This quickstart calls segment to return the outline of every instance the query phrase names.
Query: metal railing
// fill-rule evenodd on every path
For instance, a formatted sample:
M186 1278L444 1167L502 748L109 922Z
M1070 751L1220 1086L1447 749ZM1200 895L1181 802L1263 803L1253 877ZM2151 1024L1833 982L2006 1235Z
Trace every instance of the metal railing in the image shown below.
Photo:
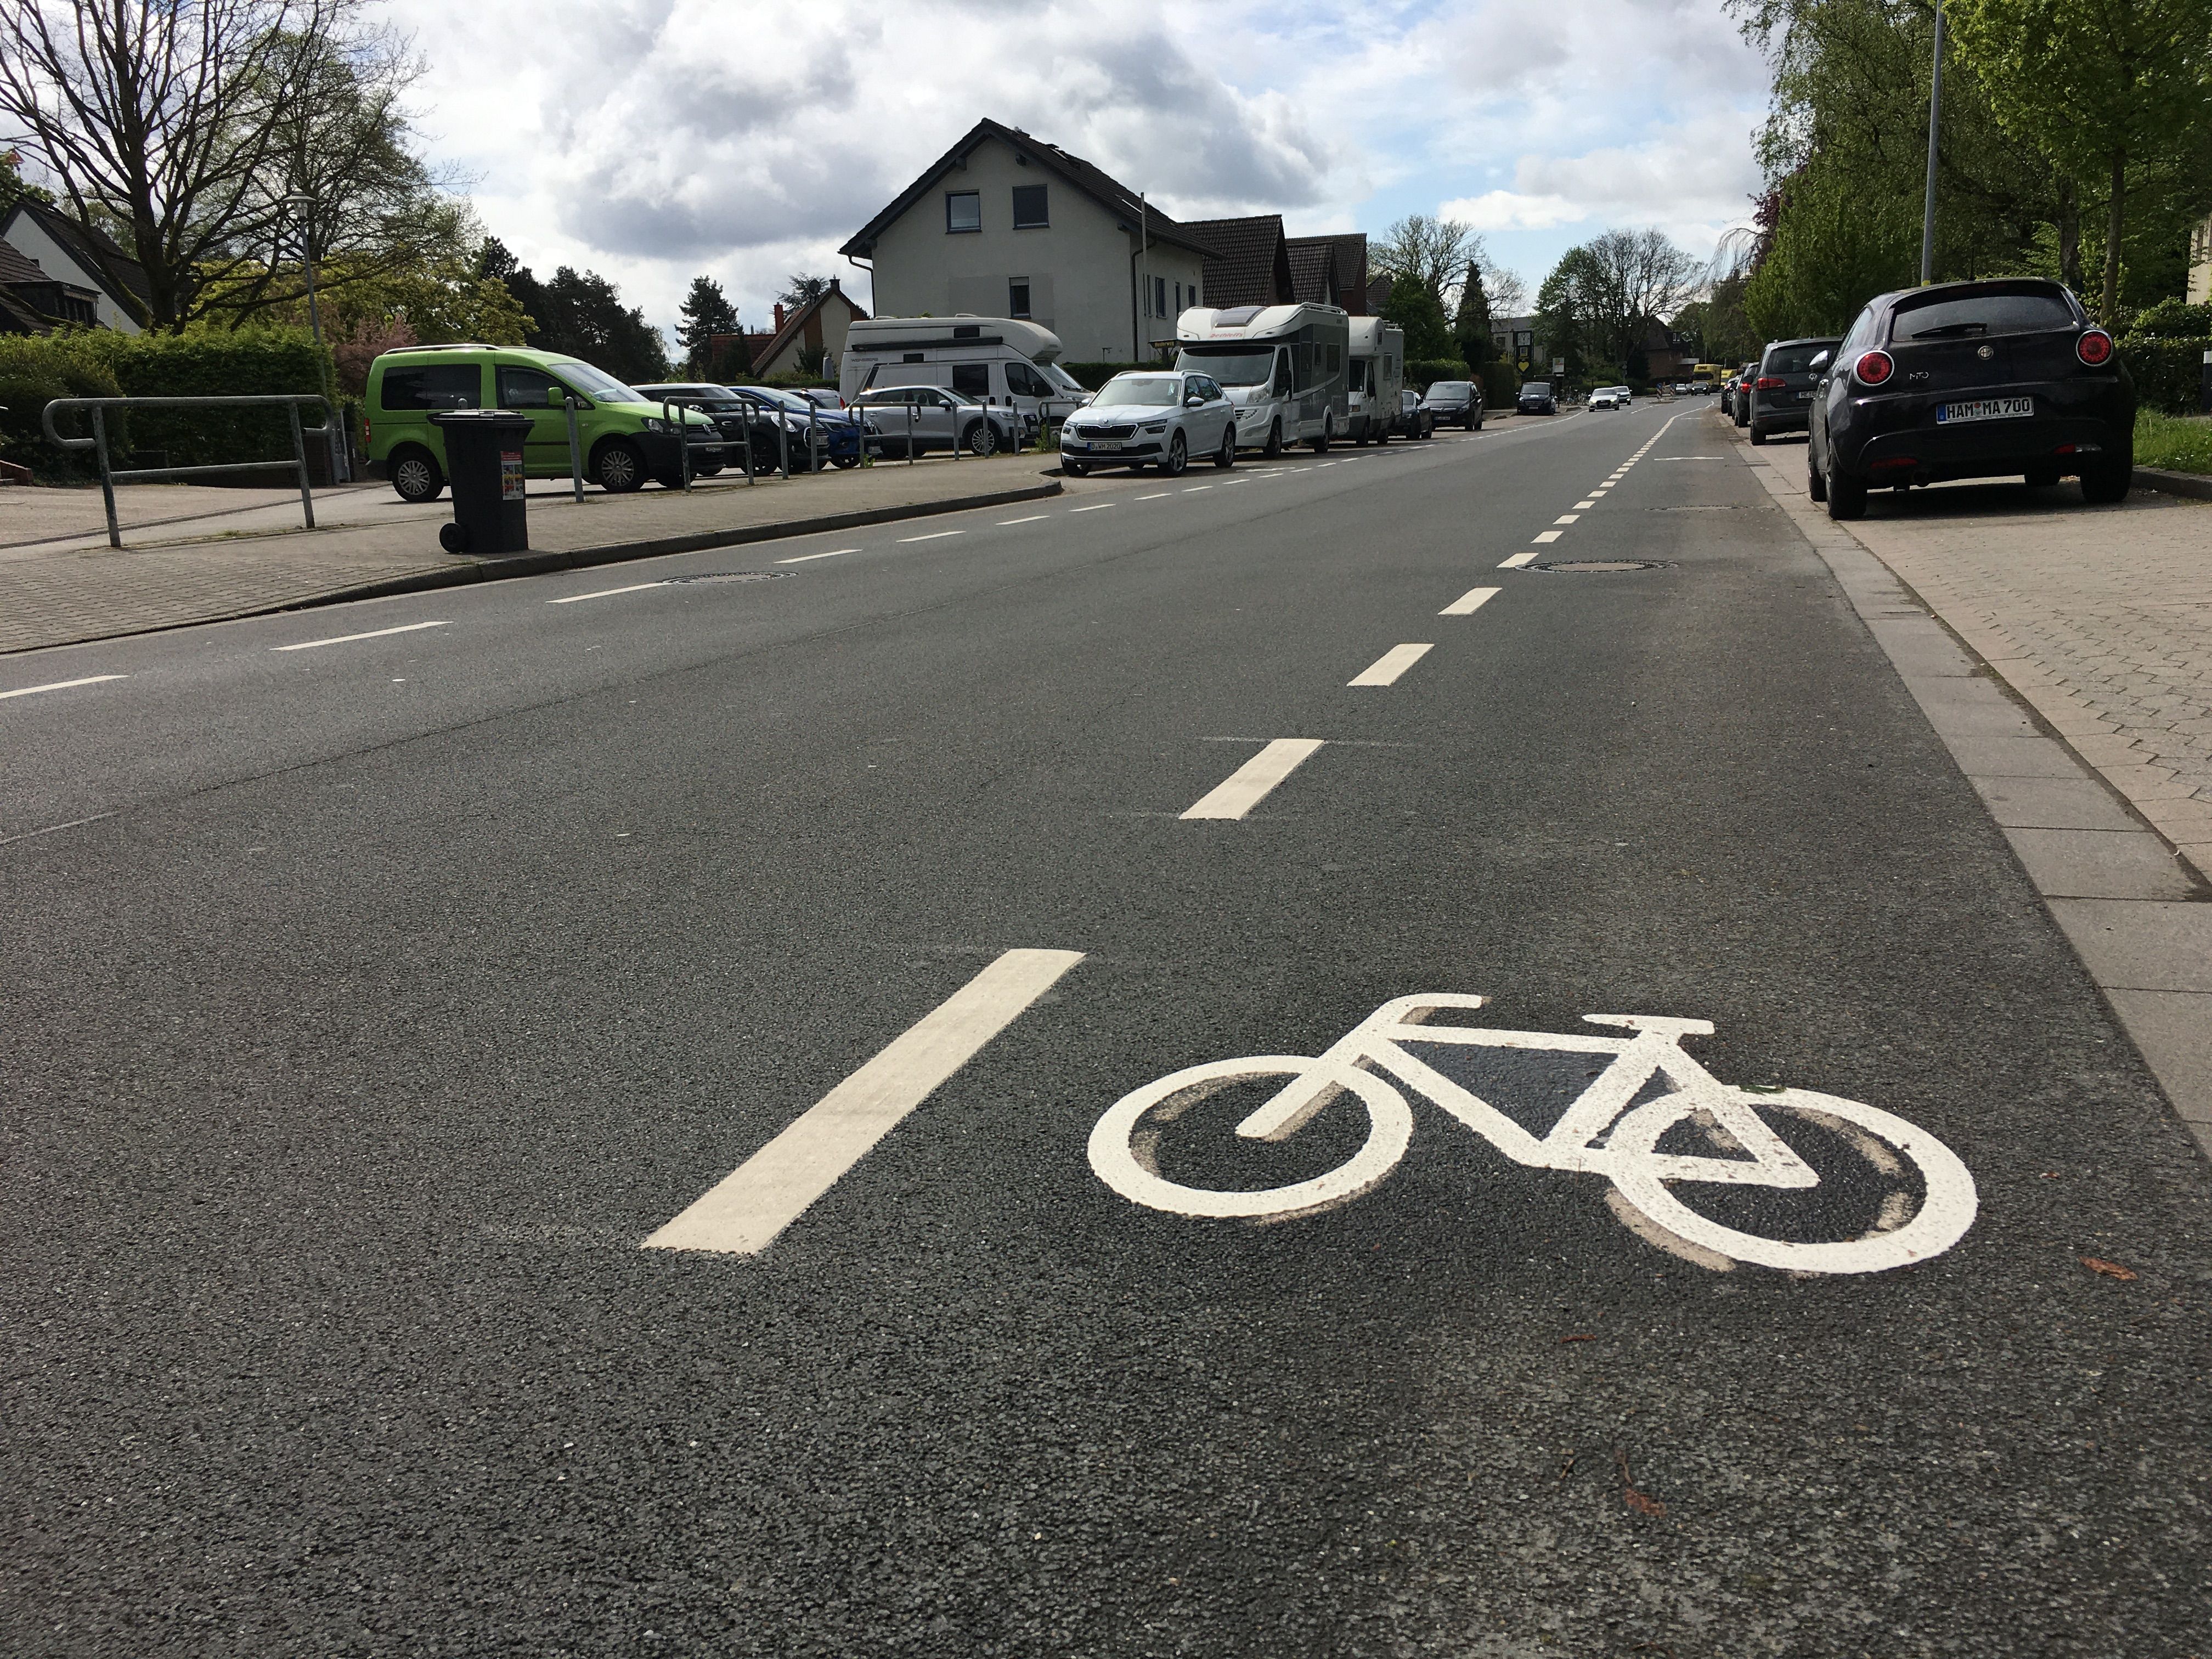
M319 394L257 394L228 397L132 397L55 399L45 405L41 418L46 437L62 450L94 450L97 458L111 547L122 548L113 483L262 471L290 471L296 474L306 529L315 527L305 445L307 436L330 436L334 420L329 402ZM287 408L294 454L292 460L252 461L189 466L115 470L110 465L105 411L164 408L233 408L281 405ZM93 431L89 437L65 437L56 428L57 414L88 409ZM322 425L313 428L302 427L301 404L317 404L325 410Z

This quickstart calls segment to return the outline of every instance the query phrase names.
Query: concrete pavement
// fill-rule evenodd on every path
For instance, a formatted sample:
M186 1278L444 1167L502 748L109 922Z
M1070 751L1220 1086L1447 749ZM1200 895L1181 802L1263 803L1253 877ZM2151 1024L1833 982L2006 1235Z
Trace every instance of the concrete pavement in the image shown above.
M1790 516L1700 422L1649 410L1180 480L1113 479L1084 498L29 654L0 684L88 682L0 703L4 1128L0 1620L27 1653L1229 1654L2191 1655L2208 1621L2207 1169L1891 657ZM877 1137L756 1252L641 1246L805 1125ZM1488 994L1401 1041L1435 1075L1368 1066L1283 1141L1235 1132L1281 1076L1233 1057L1317 1055L1398 996ZM1218 1221L1129 1198L1099 1172L1099 1125L1189 1066L1213 1067L1124 1138L1141 1176L1229 1196L1325 1179L1411 1121L1392 1169L1300 1214ZM1972 1175L1966 1231L1917 1261L1863 1273L1762 1267L1687 1237L1880 1248L1951 1195L1939 1146ZM1607 1012L1714 1024L1610 1104ZM1601 1108L1588 1168L1530 1150L1572 1103ZM1814 1181L1719 1180L1710 1159L1757 1157L1776 1133ZM1273 750L1275 778L1239 815L1188 816ZM988 977L1011 952L1080 953L1056 978Z

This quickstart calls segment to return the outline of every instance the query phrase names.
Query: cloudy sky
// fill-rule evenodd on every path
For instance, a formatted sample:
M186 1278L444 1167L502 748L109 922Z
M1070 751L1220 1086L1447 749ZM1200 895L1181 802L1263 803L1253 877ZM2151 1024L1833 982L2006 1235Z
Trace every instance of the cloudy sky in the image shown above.
M1660 226L1701 257L1744 215L1758 179L1750 145L1765 106L1765 71L1716 0L1340 0L1325 7L1251 0L1170 5L1139 0L564 0L456 9L452 0L385 0L431 62L416 98L422 129L436 158L466 173L485 223L543 276L562 263L598 270L664 325L696 273L717 276L754 327L791 271L842 272L866 303L866 280L835 249L982 114L1019 126L1095 162L1182 218L1279 210L1293 234L1382 228L1405 213L1443 213L1479 227L1494 256L1535 284L1561 251L1609 226Z

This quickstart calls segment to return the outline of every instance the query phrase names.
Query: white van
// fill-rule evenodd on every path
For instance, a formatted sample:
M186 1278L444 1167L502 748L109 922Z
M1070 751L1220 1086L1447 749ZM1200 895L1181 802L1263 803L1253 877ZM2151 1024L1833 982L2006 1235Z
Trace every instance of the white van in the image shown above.
M1023 319L977 317L963 313L946 318L877 318L853 320L840 368L841 393L848 403L866 390L896 386L930 386L965 394L988 404L1018 410L1025 428L1033 434L1055 427L1091 396L1060 365L1061 343L1054 331Z
M1177 320L1177 370L1209 375L1221 385L1237 408L1237 447L1276 454L1287 444L1307 442L1319 453L1350 430L1347 376L1350 318L1340 308L1315 304L1187 309Z
M1387 442L1401 423L1400 393L1403 388L1404 336L1401 329L1372 315L1351 318L1349 324L1349 368L1347 377L1348 431L1354 443Z

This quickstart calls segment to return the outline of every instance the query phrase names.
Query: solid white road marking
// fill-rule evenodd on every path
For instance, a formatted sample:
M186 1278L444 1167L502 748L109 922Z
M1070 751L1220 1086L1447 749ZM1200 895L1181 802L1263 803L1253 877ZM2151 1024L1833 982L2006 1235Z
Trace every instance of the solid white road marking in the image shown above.
M1070 514L1079 514L1103 509L1115 504L1110 501L1093 504L1089 506L1069 509Z
M658 587L666 583L657 580L605 590L600 590L547 600L548 604L564 605L605 598Z
M1304 761L1322 746L1325 739L1279 738L1272 741L1180 817L1184 819L1241 819Z
M1503 590L1496 587L1478 587L1471 590L1437 613L1445 616L1470 615Z
M962 530L954 529L897 539L900 544L916 543L956 536L964 533Z
M1408 643L1395 646L1347 684L1348 687L1386 687L1391 685L1433 647L1433 643Z
M1560 532L1555 529L1540 532L1532 539L1535 544L1542 544L1555 542L1560 538Z
M816 553L776 561L778 565L787 565L856 553L863 550L857 548L850 548Z
M1510 556L1498 567L1502 569L1511 569L1522 568L1532 562L1536 556L1532 551L1524 551Z
M1004 953L952 995L830 1092L698 1200L642 1242L645 1248L757 1254L826 1192L884 1136L1083 958L1083 952L1013 949Z
M276 652L290 652L396 635L450 625L447 621L438 620L398 626L387 629L307 641L270 648Z
M129 675L118 673L97 675L64 681L30 686L0 693L0 700L4 700L125 678Z
M1554 525L1571 525L1577 521L1578 514L1570 513L1555 517Z

